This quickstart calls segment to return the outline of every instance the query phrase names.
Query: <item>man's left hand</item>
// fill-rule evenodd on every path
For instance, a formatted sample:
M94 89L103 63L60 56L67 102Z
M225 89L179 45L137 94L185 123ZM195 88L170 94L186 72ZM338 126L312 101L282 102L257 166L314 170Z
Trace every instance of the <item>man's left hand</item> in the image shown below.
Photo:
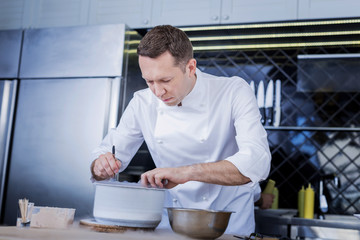
M165 188L169 189L174 187L178 185L178 184L182 184L188 181L187 172L186 167L180 167L178 168L156 168L152 170L146 172L141 175L141 182L143 186L147 186L151 185L153 187Z

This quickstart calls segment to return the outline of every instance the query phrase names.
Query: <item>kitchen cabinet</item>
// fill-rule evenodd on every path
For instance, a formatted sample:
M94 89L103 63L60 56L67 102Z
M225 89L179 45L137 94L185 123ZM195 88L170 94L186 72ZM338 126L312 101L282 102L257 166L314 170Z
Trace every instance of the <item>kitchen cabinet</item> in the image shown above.
M88 17L89 1L87 0L64 0L60 1L56 0L33 0L33 10L32 14L33 18L30 27L38 28L47 27L72 26L86 25Z
M40 28L45 27L70 26L123 23L134 29L149 28L163 24L170 24L176 26L192 26L247 23L281 21L292 21L296 20L359 17L360 1L356 0L234 0L136 0L129 1L125 0L65 0L61 1L55 0L0 0L0 29Z
M155 0L153 7L153 25L166 24L171 24L177 26L202 25L223 24L227 24L251 22L276 21L285 20L296 20L297 16L297 0L260 0L256 1L248 0L213 0L209 1L203 0L195 1L187 0L183 1L169 0Z
M297 0L259 0L255 1L251 0L222 0L220 24L231 24L238 23L255 22L278 21L297 20Z
M88 0L65 0L61 1L55 0L0 0L0 29L11 29L34 28L49 27L68 26L87 25L89 2Z
M360 1L356 0L299 0L298 11L298 19L314 19L335 18L360 17Z
M0 29L16 29L25 28L29 27L30 22L31 22L33 3L34 0L1 0L0 3Z
M90 0L89 19L89 24L106 24L121 23L125 23L131 28L146 28L151 26L152 19L151 12L153 1L151 0L134 0L130 1L124 0L120 0L116 1L112 0Z
M152 15L153 15L153 19L152 26L163 24L170 24L176 26L203 25L216 24L220 23L221 0L199 0L195 1L191 0L184 0L180 1L176 0L154 0Z

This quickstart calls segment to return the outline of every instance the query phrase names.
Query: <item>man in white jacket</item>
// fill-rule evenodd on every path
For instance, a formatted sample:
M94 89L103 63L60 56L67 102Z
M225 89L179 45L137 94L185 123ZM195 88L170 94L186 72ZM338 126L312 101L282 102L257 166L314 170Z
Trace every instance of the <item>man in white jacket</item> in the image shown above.
M139 63L142 75L149 88L136 92L123 114L118 127L108 133L101 144L93 153L94 160L91 166L93 177L97 180L109 179L116 173L125 169L140 146L145 141L155 164L156 168L142 174L141 179L142 184L156 187L167 188L166 206L234 211L231 217L226 233L241 234L249 234L254 231L254 191L259 181L266 179L269 173L271 157L267 140L267 135L260 121L260 115L254 94L247 82L238 77L227 78L214 76L201 72L196 66L191 43L184 32L172 26L166 25L153 28L144 37L138 47ZM167 217L163 217L162 226L169 225ZM113 144L116 148L115 156L110 152Z

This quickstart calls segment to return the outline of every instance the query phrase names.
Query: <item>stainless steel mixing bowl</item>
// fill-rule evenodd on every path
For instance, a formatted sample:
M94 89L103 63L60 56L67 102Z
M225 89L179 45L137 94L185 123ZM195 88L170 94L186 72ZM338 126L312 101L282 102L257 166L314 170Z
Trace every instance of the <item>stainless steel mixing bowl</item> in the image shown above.
M202 239L214 239L220 237L225 231L228 225L229 219L232 212L225 211L203 210L197 209L175 208L167 208L170 224L174 232L193 238Z

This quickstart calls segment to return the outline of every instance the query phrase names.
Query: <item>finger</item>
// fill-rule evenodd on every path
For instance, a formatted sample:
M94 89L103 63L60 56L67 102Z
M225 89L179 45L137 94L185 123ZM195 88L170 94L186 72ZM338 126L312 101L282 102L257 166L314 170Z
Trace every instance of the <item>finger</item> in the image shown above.
M106 177L106 173L103 167L102 161L104 161L104 156L102 155L100 155L98 159L95 161L94 170L95 174L98 176L103 178Z
M154 179L155 179L155 184L156 182L157 187L164 188L169 182L166 178L165 176L161 177L158 175L156 175Z
M150 184L149 183L147 179L147 177L145 173L141 174L141 182L142 186L146 187Z
M106 153L105 156L109 165L111 170L111 175L109 172L108 174L110 174L109 176L113 176L119 172L121 165L121 161L120 161L114 157L114 154L110 153Z
M101 167L99 167L103 169L103 174L104 174L108 177L112 177L114 174L114 170L111 168L110 163L111 160L109 160L108 156L105 156L104 160L103 158L101 162Z
M109 178L109 177L102 165L101 161L105 161L104 160L98 159L96 164L94 166L94 171L95 175L101 178L101 179L105 179Z
M99 177L103 177L102 174L101 170L99 169L99 165L97 160L94 165L94 174Z
M155 176L154 179L156 186L162 188L164 187L163 182L163 181L162 177L158 176Z
M150 174L146 174L147 182L153 187L157 187L155 179L154 174L152 174L148 173Z
M118 160L115 158L114 154L108 152L108 153L105 154L105 156L109 165L111 169L113 174L117 173L119 171L118 162L117 164Z
M118 168L119 171L121 167L121 161L116 159L116 163Z
M110 156L110 159L115 159L113 160L115 161L111 161L110 164L111 168L114 170L114 174L118 173L119 172L121 163L120 162L117 158L116 160L115 154L111 154L112 156L112 158Z

